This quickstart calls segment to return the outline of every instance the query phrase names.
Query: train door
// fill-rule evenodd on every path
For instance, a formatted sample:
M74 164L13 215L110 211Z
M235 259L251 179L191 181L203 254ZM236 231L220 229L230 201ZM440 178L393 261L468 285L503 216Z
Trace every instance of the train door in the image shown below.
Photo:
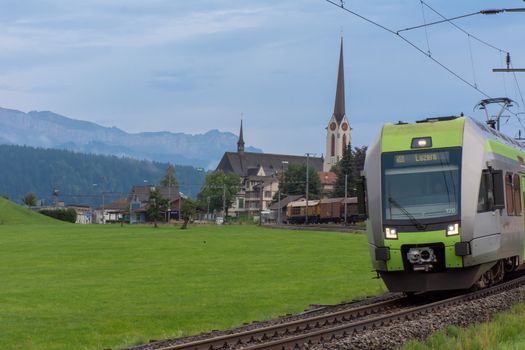
M477 211L477 217L474 224L474 238L479 238L493 235L497 233L501 233L502 219L505 219L499 209L503 209L505 207L504 200L504 188L502 171L492 171L487 169L482 172L480 184Z
M522 233L521 236L521 241L522 245L524 248L523 256L521 257L522 259L521 263L525 257L525 241L524 243L525 237L525 216L523 213L524 210L521 211L522 220L521 222L522 226L520 232ZM521 190L522 206L524 206L525 204L525 174L520 173L521 185Z

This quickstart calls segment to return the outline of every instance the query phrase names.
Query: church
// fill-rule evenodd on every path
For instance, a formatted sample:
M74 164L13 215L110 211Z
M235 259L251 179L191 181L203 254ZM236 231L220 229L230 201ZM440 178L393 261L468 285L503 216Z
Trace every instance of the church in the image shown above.
M318 172L320 178L324 196L328 196L335 183L335 174L329 171L341 158L350 141L350 126L345 111L345 103L343 53L343 39L341 39L334 110L326 128L326 146L325 157L311 157L291 155L244 152L243 124L241 120L237 152L225 152L215 171L232 172L238 174L242 180L241 188L232 207L228 210L233 216L242 215L259 215L261 211L267 211L271 204L274 196L278 191L279 179L289 164L307 164Z

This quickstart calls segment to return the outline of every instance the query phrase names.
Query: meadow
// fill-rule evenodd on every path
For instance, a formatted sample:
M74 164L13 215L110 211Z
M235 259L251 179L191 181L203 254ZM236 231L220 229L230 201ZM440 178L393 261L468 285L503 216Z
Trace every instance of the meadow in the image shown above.
M0 198L0 348L5 349L116 349L157 339L183 336L211 330L239 326L246 322L273 318L283 314L300 312L313 303L333 303L385 292L384 286L371 270L365 234L291 231L268 229L250 225L220 226L190 226L189 231L173 226L162 226L157 229L149 226L91 225L78 225L63 223L28 211Z
M470 327L463 329L455 326L451 326L444 330L437 332L422 342L412 341L404 346L402 350L438 350L445 349L468 350L518 350L525 349L525 334L523 331L525 323L525 303L520 303L512 308L509 312L501 313L495 316L492 321L480 324L476 324Z

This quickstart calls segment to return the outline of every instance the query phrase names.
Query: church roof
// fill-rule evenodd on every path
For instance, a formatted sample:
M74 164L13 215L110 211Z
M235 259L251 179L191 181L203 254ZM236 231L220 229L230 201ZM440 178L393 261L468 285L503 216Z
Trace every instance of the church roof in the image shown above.
M262 167L266 176L269 176L282 171L283 161L288 162L288 164L306 164L307 157L303 156L272 154L245 152L240 153L236 152L225 152L216 170L221 170L226 173L232 172L244 177L253 175ZM319 157L309 157L309 166L313 168L317 171L321 171L323 166L323 158Z
M336 119L337 123L340 124L342 120L345 115L345 98L344 77L343 54L343 38L341 38L340 54L339 63L337 82L336 95L334 110L334 114L333 114Z

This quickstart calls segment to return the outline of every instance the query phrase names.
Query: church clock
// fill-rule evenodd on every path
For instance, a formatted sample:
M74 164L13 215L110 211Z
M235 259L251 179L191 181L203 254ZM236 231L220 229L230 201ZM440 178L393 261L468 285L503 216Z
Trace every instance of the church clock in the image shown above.
M330 125L330 128L333 132L336 128L336 123L334 122L333 121Z
M348 125L346 122L342 124L342 129L343 131L347 131L348 127Z

